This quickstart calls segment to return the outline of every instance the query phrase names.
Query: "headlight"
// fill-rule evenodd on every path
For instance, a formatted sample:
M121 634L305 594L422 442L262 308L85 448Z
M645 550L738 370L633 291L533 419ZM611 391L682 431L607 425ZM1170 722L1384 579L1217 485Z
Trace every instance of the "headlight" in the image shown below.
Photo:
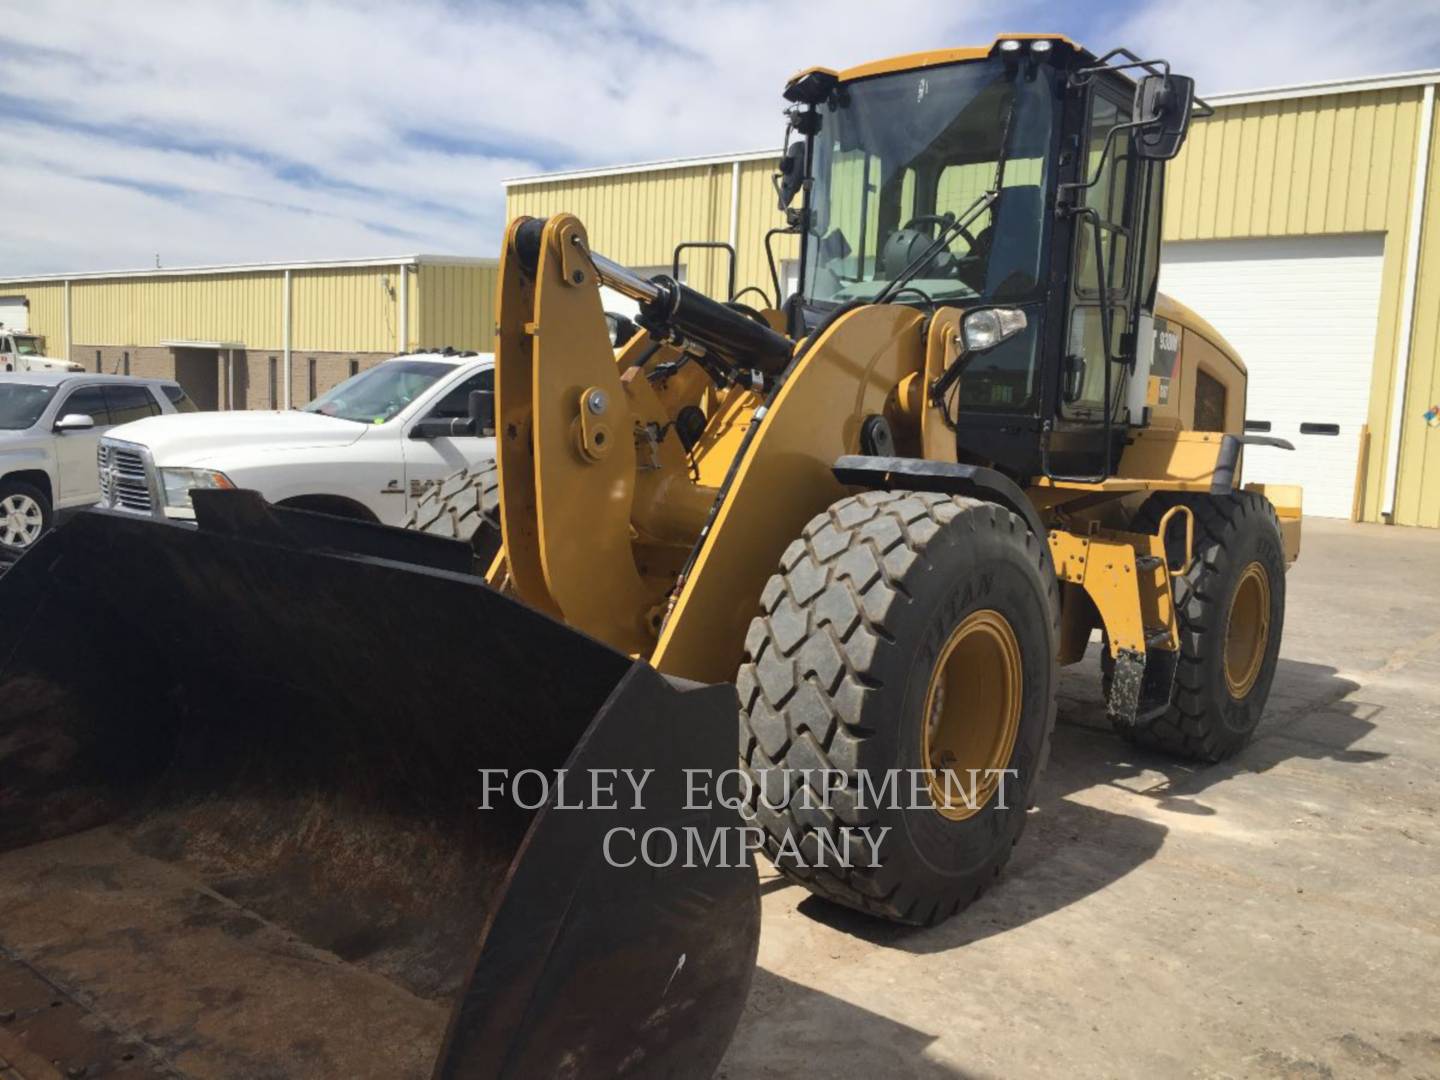
M195 489L233 489L236 485L220 471L184 468L162 468L159 470L164 500L167 506L178 509L192 509L191 491Z
M971 311L963 318L962 327L966 349L973 353L989 349L1013 336L1026 328L1027 320L1024 310L1009 308L986 308Z

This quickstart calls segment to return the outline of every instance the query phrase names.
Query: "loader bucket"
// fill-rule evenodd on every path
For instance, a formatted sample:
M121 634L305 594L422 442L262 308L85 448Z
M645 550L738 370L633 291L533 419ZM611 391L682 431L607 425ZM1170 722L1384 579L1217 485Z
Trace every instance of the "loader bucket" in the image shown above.
M718 1063L744 1004L759 939L756 874L729 837L739 821L715 806L686 809L685 769L728 770L734 759L734 688L681 685L446 566L469 565L466 545L268 507L251 493L197 493L198 528L87 510L52 532L0 577L0 1056L26 1076L305 1078L706 1076ZM728 841L731 856L657 868L634 856L645 830L685 830ZM639 807L624 773L613 776L615 811L603 785L617 769L652 770ZM508 799L482 770L531 770Z

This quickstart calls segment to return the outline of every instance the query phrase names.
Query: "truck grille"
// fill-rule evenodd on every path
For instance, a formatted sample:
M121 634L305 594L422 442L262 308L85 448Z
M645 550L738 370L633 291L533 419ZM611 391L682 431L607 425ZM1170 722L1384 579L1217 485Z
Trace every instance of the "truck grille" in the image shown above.
M145 457L139 449L102 440L97 452L101 498L103 503L109 507L150 515L154 509L152 490Z

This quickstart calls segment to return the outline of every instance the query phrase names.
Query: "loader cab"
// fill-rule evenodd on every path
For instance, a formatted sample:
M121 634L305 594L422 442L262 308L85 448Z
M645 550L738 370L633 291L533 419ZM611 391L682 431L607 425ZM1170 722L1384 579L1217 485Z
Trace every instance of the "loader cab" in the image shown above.
M1122 51L1098 58L1062 38L1007 37L990 47L903 57L847 72L807 71L787 86L791 127L777 187L792 226L801 235L800 290L788 303L792 335L804 335L842 305L858 302L904 303L931 312L939 308L996 309L1005 330L996 342L962 355L956 378L944 387L945 412L955 428L959 458L998 466L1015 477L1097 478L1111 473L1130 428L1145 423L1143 392L1153 339L1164 159L1178 151L1189 115L1189 81Z

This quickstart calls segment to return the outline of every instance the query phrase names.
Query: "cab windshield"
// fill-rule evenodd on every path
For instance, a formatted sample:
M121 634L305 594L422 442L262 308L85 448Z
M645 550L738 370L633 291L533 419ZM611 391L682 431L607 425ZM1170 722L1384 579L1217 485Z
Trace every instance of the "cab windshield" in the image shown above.
M366 424L383 424L394 418L442 377L453 372L455 366L431 361L405 360L391 360L348 379L302 408L305 411Z
M822 303L874 298L925 250L951 215L960 218L1000 179L999 197L918 272L895 298L900 301L1020 301L1039 290L1046 216L1043 212L1054 110L1053 69L1045 64L1027 73L1023 64L1009 70L999 58L916 70L843 84L822 111L822 126L814 148L811 228L806 239L806 297Z

